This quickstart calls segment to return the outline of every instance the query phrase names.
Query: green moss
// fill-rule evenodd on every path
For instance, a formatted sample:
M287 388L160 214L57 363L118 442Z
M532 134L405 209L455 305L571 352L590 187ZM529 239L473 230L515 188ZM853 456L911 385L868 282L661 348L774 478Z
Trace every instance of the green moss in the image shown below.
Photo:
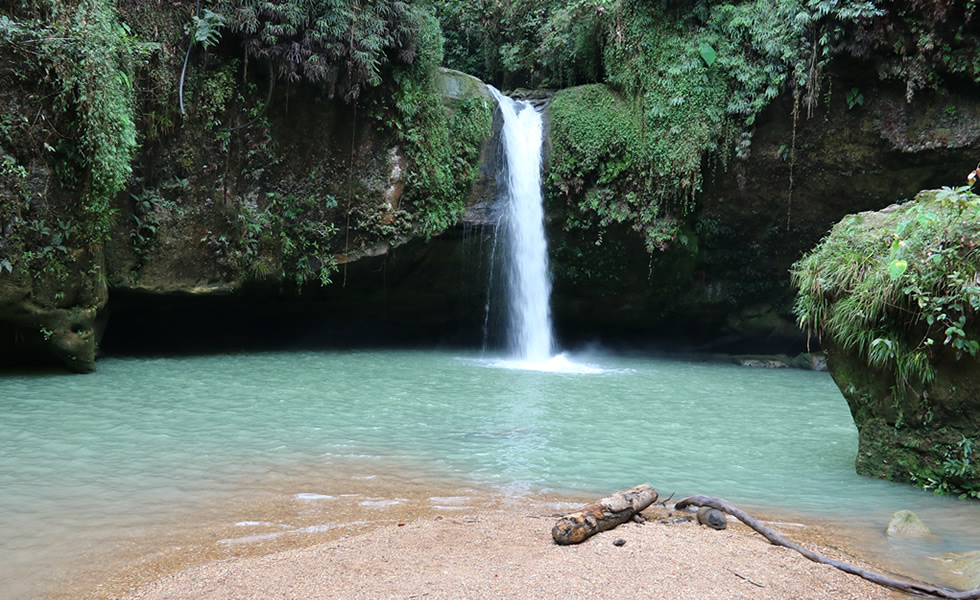
M793 282L800 289L795 309L801 325L831 337L845 350L856 352L873 368L893 373L898 387L919 387L935 379L935 359L941 347L950 347L958 358L965 354L976 356L980 343L972 317L980 307L980 284L975 280L980 264L980 199L967 190L946 190L939 192L921 192L914 201L888 211L849 216L836 225L820 245L793 267Z
M712 86L703 68L696 66L677 77L679 83L675 86L665 83L639 97L619 94L610 87L597 84L557 92L550 106L552 148L547 182L549 195L555 200L564 200L569 209L567 223L569 229L607 226L624 222L642 235L648 250L664 249L676 236L679 219L691 205L690 201L701 183L701 164L704 152L711 148L721 114L720 105L724 97L724 86Z
M466 99L453 108L445 107L438 80L438 68L442 60L442 37L436 19L430 15L423 20L419 33L418 59L410 66L396 70L393 75L397 86L394 92L393 116L388 125L403 144L410 162L406 199L415 208L414 226L427 237L439 233L456 223L465 210L465 202L470 186L478 173L479 147L491 134L492 110L488 100L478 97Z

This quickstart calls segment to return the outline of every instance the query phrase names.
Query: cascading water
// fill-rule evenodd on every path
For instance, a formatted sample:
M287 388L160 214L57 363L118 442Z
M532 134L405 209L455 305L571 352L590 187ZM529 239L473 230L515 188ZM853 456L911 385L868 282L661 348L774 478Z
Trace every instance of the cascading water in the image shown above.
M543 219L543 201L541 189L541 154L543 131L543 118L530 103L514 100L488 86L499 105L503 118L502 141L506 158L506 183L500 187L499 199L504 209L499 222L506 236L505 264L507 291L507 313L506 335L508 348L516 359L533 363L545 362L551 358L553 349L550 303L551 282L548 272L548 258Z

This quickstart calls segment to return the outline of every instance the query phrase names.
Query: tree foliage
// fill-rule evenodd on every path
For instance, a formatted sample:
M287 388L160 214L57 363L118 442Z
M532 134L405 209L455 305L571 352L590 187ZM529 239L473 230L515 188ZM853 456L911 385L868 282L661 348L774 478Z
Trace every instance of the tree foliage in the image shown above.
M292 82L305 81L328 86L330 98L336 93L349 101L357 99L365 86L381 85L384 66L392 62L409 65L416 59L423 21L428 13L423 4L399 0L221 0L216 7L232 31L242 37L244 46L250 56L270 60L275 64L280 77Z

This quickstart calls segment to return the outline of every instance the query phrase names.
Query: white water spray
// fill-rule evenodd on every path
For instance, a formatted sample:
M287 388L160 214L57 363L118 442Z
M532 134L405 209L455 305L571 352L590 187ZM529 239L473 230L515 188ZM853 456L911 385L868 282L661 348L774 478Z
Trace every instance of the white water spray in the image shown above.
M510 99L492 87L487 86L499 104L503 118L502 138L507 162L507 184L500 190L500 199L506 207L501 220L507 235L507 255L508 316L507 337L509 348L515 358L533 363L548 361L552 355L553 348L550 303L551 284L548 269L547 246L544 229L544 216L541 186L541 154L543 131L543 118L529 103Z

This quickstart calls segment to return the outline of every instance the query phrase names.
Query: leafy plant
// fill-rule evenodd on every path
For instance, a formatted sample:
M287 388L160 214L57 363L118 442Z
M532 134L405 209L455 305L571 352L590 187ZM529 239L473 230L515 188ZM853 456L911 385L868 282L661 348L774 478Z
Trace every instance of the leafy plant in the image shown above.
M950 348L955 358L977 355L980 343L973 317L980 308L980 282L975 274L980 270L980 198L964 187L920 193L916 200L883 214L864 213L844 218L812 252L793 266L793 280L799 291L795 310L801 325L833 339L842 348L862 356L871 367L894 375L898 389L920 388L935 379L935 363L941 347Z
M114 214L109 202L124 186L131 171L130 163L138 144L136 137L133 76L136 68L152 52L153 46L139 42L117 18L115 4L104 0L81 0L73 3L60 0L34 0L21 5L25 20L6 19L0 28L0 33L15 51L32 62L38 64L60 89L57 107L65 115L68 128L53 149L70 159L62 163L62 182L81 184L81 196L78 225L81 243L100 244L108 233Z
M324 286L331 284L331 276L337 269L337 261L332 250L332 239L339 231L337 226L319 217L320 211L337 207L337 200L333 197L319 198L311 196L301 199L291 196L280 199L276 198L270 206L270 215L273 210L278 217L272 219L277 222L274 226L278 231L278 241L284 267L291 272L298 288L310 281L315 281ZM258 234L261 228L256 227L251 233Z
M980 470L974 459L976 441L962 435L960 441L953 445L944 444L934 449L942 457L942 461L938 468L933 468L930 473L917 477L923 488L939 494L957 495L961 498L980 498Z
M224 16L209 9L205 9L202 15L197 15L193 16L189 28L195 42L199 44L206 50L215 45L219 42L221 35L220 29L226 24L226 20Z

